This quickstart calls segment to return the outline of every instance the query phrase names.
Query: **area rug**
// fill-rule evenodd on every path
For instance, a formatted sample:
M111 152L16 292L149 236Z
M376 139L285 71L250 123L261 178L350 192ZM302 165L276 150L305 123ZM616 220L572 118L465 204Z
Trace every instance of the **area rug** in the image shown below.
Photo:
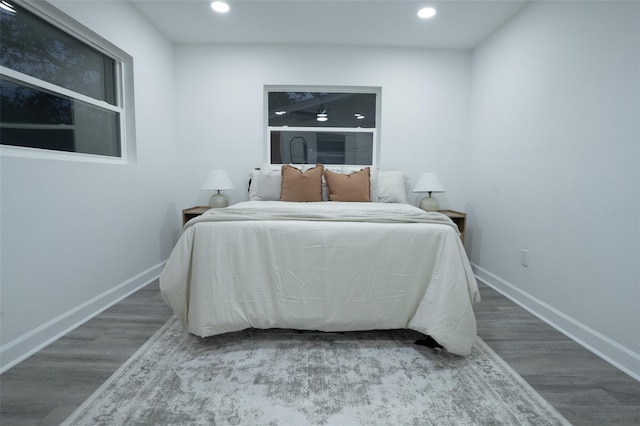
M460 357L413 344L423 335L409 330L374 331L339 333L305 332L290 330L250 330L202 339L186 333L174 316L99 389L62 424L71 425L341 425L568 425L567 421L494 353L483 341L479 340L468 357Z

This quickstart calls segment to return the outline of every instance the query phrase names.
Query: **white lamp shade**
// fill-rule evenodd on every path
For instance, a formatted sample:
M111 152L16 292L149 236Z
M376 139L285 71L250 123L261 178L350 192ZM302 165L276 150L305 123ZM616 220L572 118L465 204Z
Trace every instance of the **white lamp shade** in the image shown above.
M411 192L445 192L445 189L436 174L432 172L427 172L422 174Z
M201 189L226 190L235 189L228 175L225 170L221 169L215 169L210 172L205 181Z

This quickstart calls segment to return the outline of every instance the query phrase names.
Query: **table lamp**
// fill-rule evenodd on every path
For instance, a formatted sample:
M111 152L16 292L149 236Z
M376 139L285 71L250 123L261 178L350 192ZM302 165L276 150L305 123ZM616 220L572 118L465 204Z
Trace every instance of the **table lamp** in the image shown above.
M209 204L209 208L220 208L227 207L229 204L227 197L219 192L223 190L235 189L226 171L222 169L214 169L208 175L201 189L210 190L216 190L217 192L210 197Z
M439 204L437 199L431 196L433 192L446 192L438 177L434 172L427 172L422 174L412 191L418 193L423 192L427 192L428 196L423 198L420 203L420 208L426 211L439 211Z

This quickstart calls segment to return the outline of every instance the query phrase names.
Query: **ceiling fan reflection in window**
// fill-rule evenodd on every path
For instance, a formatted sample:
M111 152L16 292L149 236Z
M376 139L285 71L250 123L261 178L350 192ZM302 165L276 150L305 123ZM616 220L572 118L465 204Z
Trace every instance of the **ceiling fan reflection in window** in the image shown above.
M327 110L324 106L324 105L321 100L321 104L317 111L318 111L316 115L316 120L321 122L328 121L328 114Z
M329 118L329 109L325 107L323 98L325 94L321 94L319 99L315 97L306 100L295 105L296 108L289 112L291 113L289 114L301 116L297 120L298 122L307 121L314 118L319 122L326 122ZM320 104L318 106L318 100Z

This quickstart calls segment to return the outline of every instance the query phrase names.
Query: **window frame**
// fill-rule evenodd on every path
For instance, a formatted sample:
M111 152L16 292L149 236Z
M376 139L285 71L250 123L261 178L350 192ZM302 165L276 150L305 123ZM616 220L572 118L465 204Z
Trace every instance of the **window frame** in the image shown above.
M283 165L271 162L271 132L276 131L311 132L322 132L373 133L372 164L361 165L345 164L333 164L331 163L325 164L331 168L344 167L350 168L365 167L369 166L374 167L378 167L379 160L380 146L381 100L382 88L378 86L335 86L313 85L265 85L263 97L264 101L264 126L263 163L276 167ZM269 125L269 92L321 92L374 94L376 97L375 106L376 108L375 127L362 128L354 127L308 127L274 126Z
M15 4L35 15L57 29L66 33L80 42L115 60L114 78L115 82L115 105L91 97L6 67L0 66L0 74L14 80L62 96L71 98L111 112L117 112L119 119L120 156L113 156L47 149L6 145L0 144L0 156L102 163L117 164L135 164L137 160L136 151L133 76L133 57L124 51L49 3L43 2L32 3L21 0L10 0ZM12 127L28 128L27 124ZM69 129L73 126L64 126Z

